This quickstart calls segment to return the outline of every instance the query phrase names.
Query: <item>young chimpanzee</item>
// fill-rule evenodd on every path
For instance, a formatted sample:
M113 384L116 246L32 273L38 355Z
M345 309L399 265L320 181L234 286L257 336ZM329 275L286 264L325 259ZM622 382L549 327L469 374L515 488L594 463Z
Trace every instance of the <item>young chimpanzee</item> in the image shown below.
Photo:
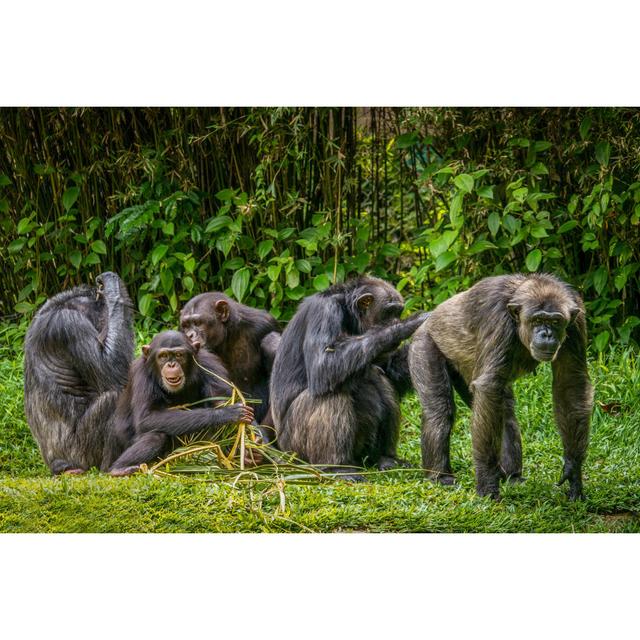
M582 465L587 449L593 394L587 369L585 309L581 298L570 286L550 274L515 274L485 278L469 289L440 304L413 337L409 359L411 375L423 407L422 432L423 464L430 478L444 484L452 484L454 480L449 453L449 440L455 417L454 388L472 409L471 432L478 494L499 499L499 478L520 479L522 471L522 455L520 429L515 416L512 384L515 379L535 369L539 362L551 362L553 377L553 399L556 421L562 440L565 459L561 482L569 481L569 498L582 498Z
M285 329L275 359L271 380L270 394L278 444L281 449L292 451L313 464L354 466L368 463L386 469L397 465L396 450L399 422L398 394L384 368L388 366L402 341L410 337L425 319L427 314L417 314L403 321L399 320L404 304L402 297L390 284L376 278L362 277L332 287L305 300ZM400 361L406 362L406 352L400 351ZM362 479L351 473L348 479Z
M269 410L269 379L274 358L280 339L280 328L278 323L268 312L238 303L221 292L208 292L196 296L187 302L180 315L181 330L190 340L199 342L211 352L220 357L229 374L231 381L247 396L262 401L255 407L256 419L260 424L272 426L273 422Z
M215 355L199 349L199 342L191 343L185 335L176 331L165 331L155 336L149 345L142 346L143 355L134 361L131 367L129 380L118 402L114 427L113 457L118 456L109 469L112 476L128 475L138 470L140 464L148 462L166 453L173 445L173 437L187 434L226 424L243 422L251 423L254 417L252 408L239 404L223 407L200 405L189 410L177 408L211 397L228 396L230 390L228 386L202 369L199 364L226 379L228 373Z

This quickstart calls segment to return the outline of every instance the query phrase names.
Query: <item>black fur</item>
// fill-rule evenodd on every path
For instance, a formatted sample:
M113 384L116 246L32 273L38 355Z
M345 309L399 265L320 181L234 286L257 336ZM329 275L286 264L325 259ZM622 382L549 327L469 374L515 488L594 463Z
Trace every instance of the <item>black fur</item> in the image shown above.
M131 303L124 284L116 274L108 272L97 277L98 287L82 286L61 293L48 300L36 314L27 332L24 348L24 396L26 417L46 463L54 474L65 472L81 472L102 464L118 393L125 385L134 345Z

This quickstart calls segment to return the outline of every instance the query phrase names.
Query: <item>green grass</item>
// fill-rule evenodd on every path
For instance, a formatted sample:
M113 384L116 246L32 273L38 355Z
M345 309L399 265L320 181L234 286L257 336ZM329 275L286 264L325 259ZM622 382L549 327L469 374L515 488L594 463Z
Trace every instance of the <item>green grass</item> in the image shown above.
M571 504L556 483L561 471L561 445L553 424L550 394L550 371L548 366L516 383L517 414L522 426L526 483L516 485L503 484L501 503L475 497L467 409L461 408L452 440L452 461L459 483L456 487L441 487L424 480L419 470L374 474L368 483L327 482L313 486L285 485L284 490L285 509L281 510L282 493L271 483L259 483L252 486L195 478L159 478L146 475L113 480L94 471L83 477L50 477L24 419L22 391L22 356L5 347L0 352L0 395L3 401L0 417L0 532L308 532L360 531L385 532L640 532L640 360L638 352L617 350L589 362L596 391L590 446L584 472L587 500ZM403 402L400 453L417 467L420 462L419 405L413 395Z

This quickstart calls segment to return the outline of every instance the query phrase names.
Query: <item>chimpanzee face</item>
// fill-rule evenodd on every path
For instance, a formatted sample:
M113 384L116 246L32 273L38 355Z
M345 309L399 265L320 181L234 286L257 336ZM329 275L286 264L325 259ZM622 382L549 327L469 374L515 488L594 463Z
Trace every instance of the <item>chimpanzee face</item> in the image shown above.
M547 305L544 309L536 308L530 309L522 308L518 305L509 305L509 310L518 323L518 333L521 341L528 349L532 357L539 362L553 361L566 337L566 330L577 314L577 308L569 310L551 305Z
M192 343L183 335L174 331L165 331L154 338L150 345L142 346L143 356L158 382L167 393L174 394L179 393L184 387L193 366L193 357L197 352L200 346L198 342Z
M374 326L384 326L392 324L398 321L404 308L404 302L401 295L390 285L382 282L377 286L372 286L365 292L360 294L357 299L357 306L360 313L360 322L363 332L368 330Z
M214 303L202 299L194 304L188 303L182 312L180 320L181 330L192 342L199 342L205 345L209 350L213 351L225 341L225 325L229 316L229 307L227 301L219 300Z

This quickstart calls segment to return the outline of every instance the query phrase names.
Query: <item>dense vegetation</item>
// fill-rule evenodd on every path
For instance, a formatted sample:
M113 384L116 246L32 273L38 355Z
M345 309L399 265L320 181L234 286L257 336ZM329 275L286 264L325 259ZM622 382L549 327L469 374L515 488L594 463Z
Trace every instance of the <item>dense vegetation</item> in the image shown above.
M46 296L108 268L117 270L127 282L147 328L156 320L171 323L184 300L205 289L225 289L239 300L264 307L286 321L302 297L353 274L369 271L394 281L413 307L429 307L488 274L517 271L553 271L576 285L586 298L595 349L604 350L609 342L638 342L640 318L640 180L640 113L633 109L226 108L222 109L1 109L0 119L0 243L8 247L0 303L0 315L30 314Z

